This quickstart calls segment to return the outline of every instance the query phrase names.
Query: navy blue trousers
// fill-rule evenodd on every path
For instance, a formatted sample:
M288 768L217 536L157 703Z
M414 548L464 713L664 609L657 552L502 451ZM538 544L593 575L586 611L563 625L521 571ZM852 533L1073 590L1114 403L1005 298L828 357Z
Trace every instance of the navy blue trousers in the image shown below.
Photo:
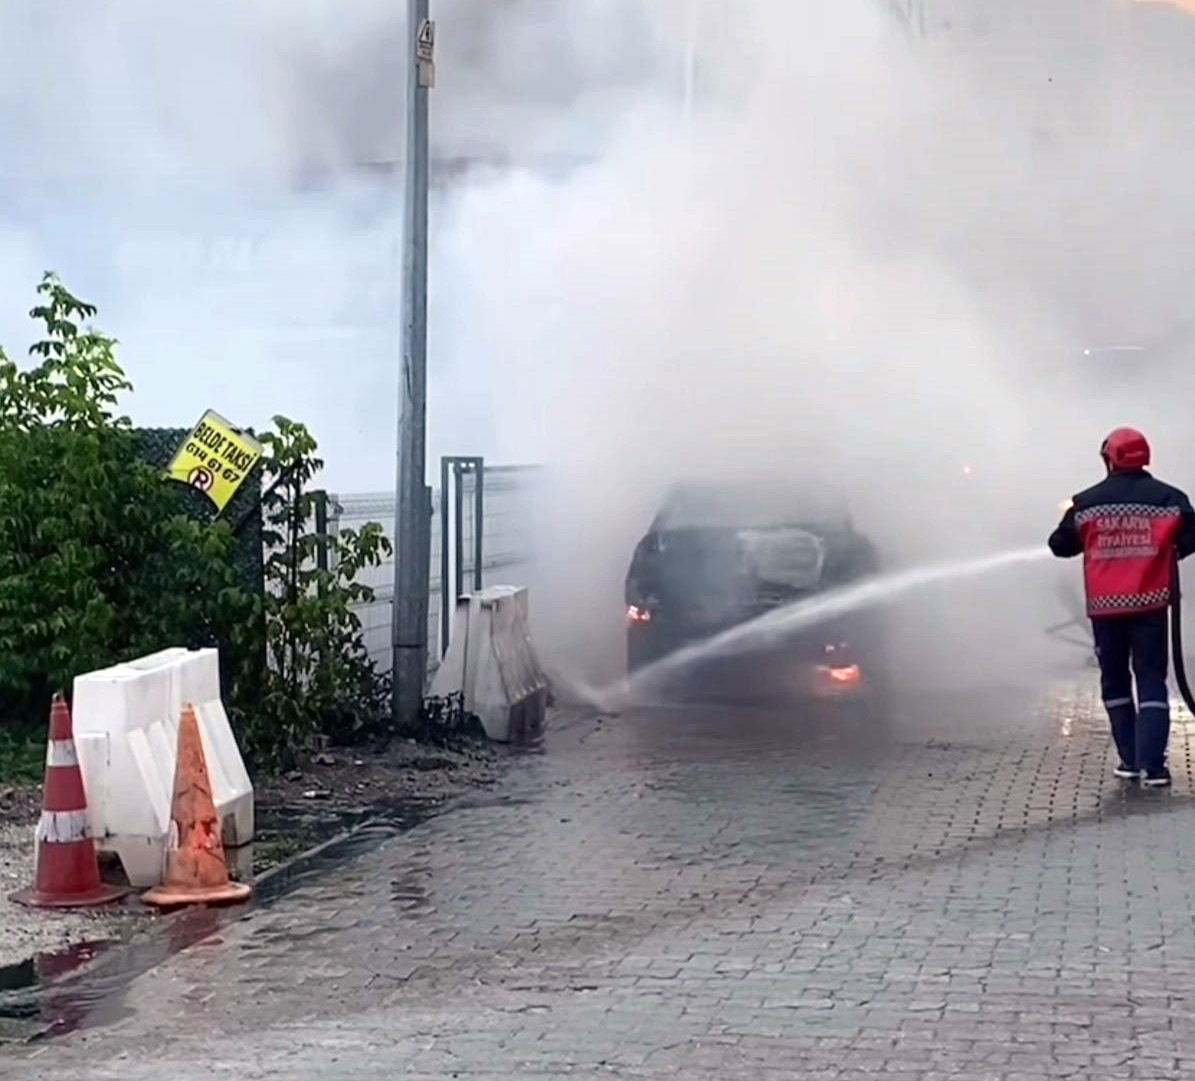
M1169 612L1164 610L1136 615L1092 618L1096 652L1100 666L1102 698L1109 717L1113 738L1123 763L1129 767L1152 771L1164 768L1170 725L1169 698L1167 685ZM1136 683L1136 703L1133 694L1133 679Z

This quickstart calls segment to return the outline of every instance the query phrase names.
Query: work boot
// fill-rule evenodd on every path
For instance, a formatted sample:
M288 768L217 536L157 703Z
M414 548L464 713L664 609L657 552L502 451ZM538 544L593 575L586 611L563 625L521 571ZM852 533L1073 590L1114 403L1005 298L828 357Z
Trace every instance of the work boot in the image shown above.
M1144 787L1166 787L1171 785L1172 781L1170 771L1166 766L1159 769L1146 771L1143 773L1142 783Z
M1135 767L1128 766L1122 760L1114 770L1114 775L1119 778L1129 780L1136 780L1141 776L1143 771Z

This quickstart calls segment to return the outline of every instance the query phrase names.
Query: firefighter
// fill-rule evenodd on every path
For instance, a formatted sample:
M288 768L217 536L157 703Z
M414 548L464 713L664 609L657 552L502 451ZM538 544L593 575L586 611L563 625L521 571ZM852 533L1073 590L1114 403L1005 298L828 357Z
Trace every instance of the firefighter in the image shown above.
M1083 554L1086 603L1100 668L1102 697L1119 757L1116 776L1161 788L1172 783L1165 759L1170 726L1168 688L1168 619L1173 561L1195 552L1195 511L1186 493L1157 479L1146 470L1152 456L1146 436L1133 428L1117 428L1106 437L1100 451L1108 475L1100 483L1076 495L1048 542L1053 555L1064 559Z

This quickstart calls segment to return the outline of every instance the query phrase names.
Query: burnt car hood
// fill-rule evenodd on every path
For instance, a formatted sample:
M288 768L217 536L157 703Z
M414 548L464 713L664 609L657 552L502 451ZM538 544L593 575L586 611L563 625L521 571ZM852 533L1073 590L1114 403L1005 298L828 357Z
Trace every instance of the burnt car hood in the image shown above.
M821 587L827 554L827 544L822 538L807 530L796 527L771 527L759 529L744 529L735 531L735 536L752 574L759 584L800 592L811 592Z
M716 530L667 530L651 535L648 548L637 553L628 578L628 603L647 603L663 617L707 627L743 619L763 609L824 589L829 545L826 540L807 529L794 526Z

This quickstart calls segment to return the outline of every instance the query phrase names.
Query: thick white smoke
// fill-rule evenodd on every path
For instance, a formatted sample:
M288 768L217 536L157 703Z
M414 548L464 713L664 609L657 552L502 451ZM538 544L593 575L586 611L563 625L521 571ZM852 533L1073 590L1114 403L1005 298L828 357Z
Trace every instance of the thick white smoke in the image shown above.
M517 175L474 186L452 205L449 232L472 242L470 329L501 385L502 446L552 464L557 486L544 538L545 568L537 609L558 658L609 674L619 667L618 610L629 553L670 480L716 474L820 483L848 494L858 522L897 564L1045 539L1064 497L1098 477L1097 440L1115 423L1139 423L1156 433L1161 467L1181 483L1186 415L1165 402L1168 379L1191 385L1174 359L1117 383L1084 362L1083 348L1155 335L1181 315L1182 258L1165 241L1166 230L1186 232L1174 183L1189 155L1170 142L1195 81L1171 58L1150 66L1151 46L1091 4L1003 5L980 25L913 42L898 32L881 4L852 0L831 5L753 2L726 13L709 3L699 53L701 99L691 116L681 114L681 81L636 99L598 160L563 184ZM1057 605L1056 576L1041 574L919 602L897 615L905 657L919 678L1013 679L1054 655L1042 628L1067 616ZM690 4L655 5L664 53L676 57L691 44ZM930 29L952 21L940 3Z
M430 450L545 463L551 472L533 607L554 660L598 679L618 669L621 585L632 547L672 479L716 474L818 484L849 495L857 521L893 563L969 554L1042 539L1069 492L1097 478L1097 440L1114 423L1138 423L1154 434L1160 473L1187 484L1185 282L1190 279L1191 30L1180 14L1088 0L984 5L924 0L926 38L904 32L881 0L705 2L698 0L435 0L440 57L432 110L438 161L489 160L438 192L433 215ZM281 0L180 10L127 1L69 13L17 5L0 12L0 129L13 152L0 167L9 210L0 213L5 330L41 266L55 266L102 308L139 388L134 414L149 423L186 423L208 403L254 424L281 410L311 421L330 458L330 482L343 490L388 486L392 477L399 191L363 181L360 162L394 162L402 153L401 19L393 4ZM908 662L917 671L1002 679L1040 658L1056 608L1050 576L931 599L900 615ZM1173 333L1171 347L1145 375L1082 350Z
M102 325L122 340L122 358L138 389L129 407L139 423L185 426L209 405L244 423L263 425L277 411L305 420L317 434L329 463L328 484L345 492L391 487L397 387L404 92L404 5L373 0L346 6L326 0L264 0L249 7L227 0L166 10L142 0L105 0L78 10L15 3L0 10L0 253L0 341L18 355L30 332L23 317L42 269L55 268L78 293L100 304ZM469 239L440 233L443 185L470 163L494 173L521 162L561 167L599 152L604 131L638 84L655 80L655 42L639 0L582 2L436 0L440 81L435 93L436 247L432 321L431 453L496 452L490 406L493 376L478 342L465 333L469 299L460 288L473 258Z

